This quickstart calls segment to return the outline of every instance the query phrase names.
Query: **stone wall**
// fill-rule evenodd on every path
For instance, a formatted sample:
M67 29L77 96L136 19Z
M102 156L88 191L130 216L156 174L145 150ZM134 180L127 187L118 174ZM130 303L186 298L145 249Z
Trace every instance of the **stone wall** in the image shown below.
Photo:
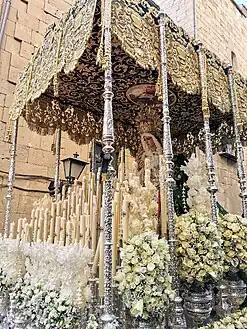
M196 0L196 10L197 38L202 41L206 48L214 53L223 61L227 63L231 63L233 58L235 69L245 77L247 78L247 59L246 55L247 49L247 9L243 6L237 6L234 0L223 0L219 1L215 0ZM193 0L156 0L157 4L161 6L170 18L178 25L183 27L192 38L194 35L194 21Z
M194 27L193 16L194 18L193 11L193 0L157 0L155 1L164 11L178 26L182 26L190 36L193 36L194 30L193 25Z
M247 15L235 5L234 1L228 0L223 0L219 1L213 0L197 0L197 13L198 35L208 49L218 55L225 63L231 63L233 57L235 57L232 64L235 66L235 70L237 71L247 78L247 55L246 57L247 49Z
M72 0L12 0L10 12L1 49L0 58L1 62L0 73L1 80L0 85L0 231L2 228L5 209L5 197L7 190L7 175L9 168L9 160L10 156L9 152L11 144L7 141L8 119L8 112L13 100L13 94L16 82L20 73L30 58L36 47L41 44L45 30L48 24L55 22L61 17L62 13L67 11ZM28 129L23 119L21 119L19 127L16 170L16 175L13 204L13 214L12 219L29 216L31 211L33 202L39 198L43 197L48 190L49 180L53 178L55 173L55 156L52 150L52 145L55 141L55 136L40 136ZM62 138L62 158L70 156L77 151L81 159L86 159L88 152L88 146L79 146L72 142L63 133ZM63 171L61 167L61 177L64 178Z

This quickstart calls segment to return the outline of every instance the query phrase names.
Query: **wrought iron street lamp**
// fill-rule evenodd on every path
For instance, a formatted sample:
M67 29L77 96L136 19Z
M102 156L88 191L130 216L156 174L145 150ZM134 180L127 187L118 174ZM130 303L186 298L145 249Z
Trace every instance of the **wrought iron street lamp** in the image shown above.
M79 154L76 152L77 153L73 154L73 159L72 157L68 158L62 160L64 168L64 171L65 177L67 181L67 186L68 186L72 185L75 179L79 179L79 178L85 167L88 163L82 160L78 159Z

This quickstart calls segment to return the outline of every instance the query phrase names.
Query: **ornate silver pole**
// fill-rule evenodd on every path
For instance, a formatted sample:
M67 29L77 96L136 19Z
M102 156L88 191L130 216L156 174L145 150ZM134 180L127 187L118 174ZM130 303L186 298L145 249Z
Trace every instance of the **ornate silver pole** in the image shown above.
M104 286L104 312L101 319L104 324L104 328L107 329L115 328L115 317L113 313L113 290L112 267L112 228L113 214L112 210L113 194L113 186L114 168L112 167L112 163L114 148L113 149L114 137L112 101L113 97L112 86L112 64L111 53L112 49L111 40L111 26L112 4L112 0L105 0L104 9L104 58L105 80L103 98L104 96L104 108L103 131L103 145L104 161L108 161L107 175L105 185L104 210Z
M210 194L211 208L211 213L212 219L218 226L217 207L217 198L216 194L218 189L217 188L215 180L215 169L214 162L212 145L210 127L209 121L210 117L210 113L208 101L207 82L207 77L205 57L202 45L202 43L198 43L198 47L197 51L198 55L201 85L202 103L202 107L204 126L205 139L206 153L206 157L208 173L209 184L209 188L208 190Z
M17 118L14 122L13 129L12 142L11 151L10 166L8 178L8 189L6 197L6 207L5 222L4 233L5 237L9 237L9 225L11 212L11 208L13 193L13 185L15 177L15 170L16 152L17 146L18 126L18 120Z
M242 205L243 217L247 219L247 201L246 180L246 176L244 166L244 158L243 147L241 141L239 130L240 126L240 123L238 119L238 113L237 100L234 82L233 71L232 66L230 63L227 67L227 72L229 87L231 103L233 115L233 121L235 137L236 148L237 162L237 169L240 188L240 196L242 200Z
M175 300L169 321L170 328L179 329L186 328L186 324L181 304L182 300L179 295L179 290L178 273L176 251L175 221L174 196L174 190L175 182L173 176L173 154L170 127L170 120L169 109L168 94L167 71L166 42L165 20L165 16L162 11L159 16L160 32L161 61L162 98L163 104L163 148L166 167L166 178L168 205L168 235L170 250L171 259L170 264L170 273L172 277L172 281L173 287L176 291L176 295Z
M61 145L61 127L58 127L57 132L56 149L56 163L55 180L54 184L55 186L55 198L57 201L58 194L59 194L60 176L60 163Z

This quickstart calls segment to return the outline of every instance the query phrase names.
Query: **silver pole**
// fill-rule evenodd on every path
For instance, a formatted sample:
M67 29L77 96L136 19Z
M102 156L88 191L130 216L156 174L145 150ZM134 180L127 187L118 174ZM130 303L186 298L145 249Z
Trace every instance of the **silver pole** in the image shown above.
M112 165L113 154L114 150L113 146L114 140L113 114L112 107L113 92L112 91L112 62L111 55L112 51L111 38L111 26L112 4L112 0L105 0L104 31L104 49L105 61L104 65L105 73L105 80L103 98L104 96L104 107L103 130L103 152L105 161L109 161L105 186L104 209L104 261L104 312L101 319L104 324L104 328L110 329L115 327L114 323L115 317L113 313L113 290L112 267L112 228L113 214L112 210L113 194L113 185L114 169Z
M232 65L230 63L227 67L227 72L229 87L230 94L231 104L233 115L233 121L235 136L236 149L237 161L237 168L240 190L240 196L242 200L242 207L243 217L247 219L247 201L246 180L246 176L244 166L244 157L243 148L239 132L239 124L237 116L237 100L234 81Z
M61 127L58 127L57 132L56 149L56 163L55 180L54 184L55 186L55 198L57 201L58 194L59 194L60 176L60 164L61 146Z
M193 20L194 34L194 38L196 41L197 37L197 0L193 0Z
M174 190L175 182L173 176L173 157L172 142L170 128L170 120L169 109L168 94L167 71L166 41L165 22L165 16L162 11L159 16L160 32L161 61L162 89L163 111L163 148L166 167L166 178L168 205L168 235L170 250L171 259L169 268L172 279L172 283L173 287L176 291L176 297L170 317L169 322L171 328L178 329L186 328L186 324L181 304L182 300L179 296L179 288L178 273L176 251L175 219L174 198Z
M9 229L10 221L11 209L13 194L13 185L15 177L15 172L16 152L17 146L18 126L18 120L17 118L14 122L13 129L12 141L11 152L10 165L8 179L8 189L6 197L6 207L5 220L4 233L5 237L9 237Z
M208 190L210 194L211 212L212 219L218 226L217 205L217 198L216 194L218 189L217 188L215 180L215 169L214 162L212 145L210 127L209 118L210 120L210 113L208 101L207 84L206 66L204 53L201 42L199 43L197 53L198 53L199 65L201 85L202 103L202 108L204 125L205 143L206 153L206 157L208 173L209 186Z

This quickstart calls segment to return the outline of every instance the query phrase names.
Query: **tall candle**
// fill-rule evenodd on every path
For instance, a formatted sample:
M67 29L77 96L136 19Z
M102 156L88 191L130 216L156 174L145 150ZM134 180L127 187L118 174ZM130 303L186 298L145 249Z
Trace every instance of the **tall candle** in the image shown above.
M94 260L92 270L92 275L95 276L96 276L97 272L98 262L99 262L100 250L101 238L102 238L100 235L98 242L96 250L94 257Z
M43 239L46 243L47 240L48 234L48 209L46 209L44 215L44 226Z
M33 237L33 241L36 242L37 241L37 237L38 225L38 220L36 217L34 223Z
M71 215L71 243L73 244L75 243L76 233L76 217L75 213L72 217Z
M39 219L38 226L37 241L38 242L40 242L42 238L42 232L43 222L44 220L41 216Z
M104 214L104 210L102 206L101 213L101 224L100 241L100 254L99 271L99 297L104 297L104 233L103 228Z
M68 205L68 201L69 200L65 199L63 201L63 208L62 217L67 218L67 211Z
M62 187L62 201L64 201L66 197L66 187L65 183Z
M93 204L92 219L92 229L91 233L92 239L92 249L94 253L96 252L97 242L97 220L96 216L97 208L97 200L96 196L93 196Z
M38 206L35 211L35 218L38 219L39 219L40 215L39 217L40 210Z
M160 211L161 229L161 233L162 237L166 236L167 234L168 217L167 198L164 181L165 181L164 172L164 166L163 155L160 155L159 160L159 170L160 190Z
M68 246L70 244L71 240L71 222L69 221L67 221L66 226L66 246Z
M81 215L80 218L80 243L83 247L85 244L85 215Z
M22 224L22 220L20 217L18 220L17 233L20 240L21 238Z
M80 239L80 228L79 230L80 224L80 215L81 209L80 204L77 205L76 218L76 228L75 226L76 234L75 243L79 243Z
M60 227L61 217L59 216L56 217L55 230L56 233L55 238L55 243L58 243L60 238Z
M35 209L32 209L31 215L31 219L34 220L35 218Z
M10 238L13 239L15 238L15 222L12 222L10 225Z
M50 231L49 242L52 243L53 243L54 239L55 222L55 220L54 213L51 217L50 226Z
M76 195L75 191L73 191L71 197L71 213L70 213L71 215L75 214L76 210Z
M30 242L29 241L30 227L28 223L25 223L25 229L24 227L25 233L24 241L26 242Z
M123 241L126 243L128 240L128 234L129 218L129 202L125 199L127 198L124 198L123 205L123 224L122 222L123 228Z
M58 201L57 204L56 214L57 216L61 216L62 214L62 201Z
M64 245L65 240L66 228L66 221L64 217L62 217L60 223L60 236L59 240L61 245Z
M112 234L112 275L115 276L116 270L117 252L117 209L118 203L117 205L118 192L116 192L113 204L113 217Z

